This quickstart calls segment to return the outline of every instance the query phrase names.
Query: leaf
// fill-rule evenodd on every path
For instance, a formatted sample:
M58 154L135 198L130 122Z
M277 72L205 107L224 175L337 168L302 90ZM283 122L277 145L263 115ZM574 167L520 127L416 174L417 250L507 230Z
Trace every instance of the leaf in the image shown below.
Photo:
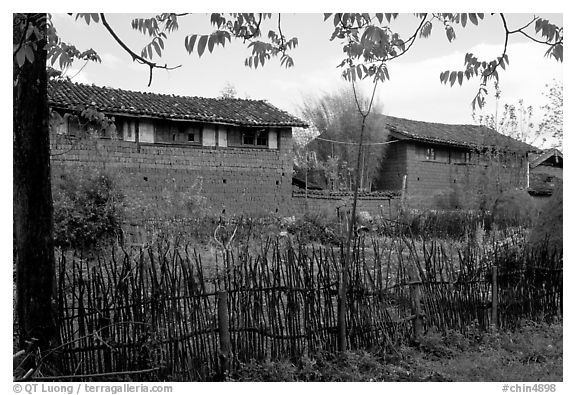
M160 46L157 41L152 41L152 43L156 52L159 55L157 56L161 56L161 51Z
M420 37L426 38L430 36L432 27L432 23L430 21L426 21L422 27L421 31L420 32Z
M385 16L388 22L389 22L393 19L397 19L395 18L399 15L396 13L385 13Z
M334 13L333 23L335 27L338 26L338 25L341 21L342 20L341 15L340 13L336 13L335 15Z
M16 52L16 60L19 67L22 67L24 63L26 58L24 52L23 48L22 48Z
M383 13L376 13L375 15L380 24L382 23L384 17Z
M470 20L474 25L478 25L478 19L476 14L472 13L468 14Z
M325 21L333 14L329 13L325 13L323 14L324 16L324 21Z
M550 47L546 52L545 55L547 57L552 57L556 60L562 62L563 62L563 45L564 44L560 43Z
M450 79L449 77L450 83L451 88L453 86L455 82L457 77L457 73L454 71L453 70L450 74Z
M197 48L199 56L200 57L201 57L205 50L208 39L208 36L206 35L202 35L204 36L201 36L198 42L198 46Z
M458 74L458 81L459 85L462 85L463 79L464 76L462 71L459 71Z
M195 43L197 38L197 35L190 35L192 36L187 36L185 39L185 47L189 54L190 54L193 52Z
M449 71L445 71L440 74L440 79L441 83L446 83L449 73Z
M208 39L208 49L211 54L213 52L214 44L215 40L214 35L210 35Z
M467 21L467 15L466 13L462 13L461 16L461 23L463 27L466 27Z
M449 41L450 42L451 42L456 38L454 30L451 26L447 26L446 29L446 34Z

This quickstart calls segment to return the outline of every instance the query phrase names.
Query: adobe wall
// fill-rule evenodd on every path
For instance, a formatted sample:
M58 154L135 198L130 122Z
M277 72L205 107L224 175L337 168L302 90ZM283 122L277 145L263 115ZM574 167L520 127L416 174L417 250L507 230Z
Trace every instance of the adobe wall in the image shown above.
M550 166L542 165L541 165L534 168L531 168L530 171L531 175L542 174L549 176L557 177L561 179L563 178L563 168L561 167Z
M353 194L342 194L338 195L326 193L309 193L307 198L304 192L293 192L292 200L293 208L292 215L297 216L302 216L306 214L322 214L332 216L336 216L339 208L343 213L343 210L351 210ZM368 212L372 217L381 216L385 218L392 218L397 215L400 205L400 200L399 196L386 196L380 193L373 193L358 197L357 213Z
M452 163L448 160L444 161L437 161L425 160L417 156L415 145L407 145L407 192L410 204L419 206L421 208L434 208L438 203L436 199L438 195L454 189L473 192L481 189L485 190L502 188L507 189L519 187L526 188L526 165L524 161L504 165L491 162L486 164L478 163Z
M397 142L395 143L389 144L384 152L383 157L377 177L376 176L374 187L378 190L386 190L390 191L395 190L401 190L403 181L403 177L407 174L407 145L402 142Z
M198 198L212 214L219 215L253 214L264 215L272 214L289 215L292 190L292 149L291 128L279 130L279 149L237 148L212 148L197 146L183 146L148 144L114 140L94 139L74 139L51 135L51 162L53 178L60 177L64 172L73 174L81 169L102 169L111 174L126 196L143 206L142 210L158 208L167 211L184 206L180 200ZM184 215L188 213L174 213Z

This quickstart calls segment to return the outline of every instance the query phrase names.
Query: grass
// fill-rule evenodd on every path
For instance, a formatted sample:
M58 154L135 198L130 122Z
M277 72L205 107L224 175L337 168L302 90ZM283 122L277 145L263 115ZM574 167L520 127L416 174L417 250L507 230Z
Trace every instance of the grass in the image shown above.
M230 381L389 381L427 382L432 381L481 382L515 381L534 382L557 382L563 380L562 368L563 358L562 321L549 324L527 322L515 332L496 331L482 332L473 329L465 336L455 332L443 334L430 330L418 344L405 345L387 353L361 351L347 352L336 355L323 354L306 357L295 363L288 361L242 364L240 368L230 376Z

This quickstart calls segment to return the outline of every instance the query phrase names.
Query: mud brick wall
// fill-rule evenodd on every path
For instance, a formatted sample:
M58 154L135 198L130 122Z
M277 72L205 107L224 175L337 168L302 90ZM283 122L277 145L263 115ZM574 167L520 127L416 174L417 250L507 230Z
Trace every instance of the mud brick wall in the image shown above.
M543 164L541 165L530 169L530 173L532 177L532 175L543 174L547 176L558 177L556 178L562 179L563 177L563 167L548 166L548 165Z
M101 169L112 175L118 185L126 196L139 199L143 205L167 205L178 206L173 200L183 196L200 197L209 212L216 215L267 215L272 214L289 215L292 190L292 149L291 128L279 129L279 148L274 149L186 146L147 144L115 140L93 139L75 140L53 135L51 141L51 162L53 178L80 169Z
M402 142L395 142L387 146L378 174L375 178L375 182L374 187L378 190L388 191L395 190L401 190L404 176L407 170L407 144Z
M417 206L421 208L435 208L436 203L435 196L442 192L457 188L463 190L476 191L480 189L489 190L496 190L499 185L505 189L526 187L527 181L526 164L523 159L512 160L506 164L490 162L485 164L481 163L453 163L449 158L448 153L444 156L438 155L436 161L422 159L417 154L415 145L407 145L406 155L407 165L407 192L410 205Z
M293 192L292 200L293 208L292 215L297 216L302 216L306 214L322 214L330 216L336 216L338 207L341 210L351 210L352 204L352 193L348 196L337 196L309 194L307 198L304 192ZM376 217L392 218L397 215L400 205L400 198L395 196L391 197L377 196L359 196L357 210L358 213L363 212L368 212L371 216Z

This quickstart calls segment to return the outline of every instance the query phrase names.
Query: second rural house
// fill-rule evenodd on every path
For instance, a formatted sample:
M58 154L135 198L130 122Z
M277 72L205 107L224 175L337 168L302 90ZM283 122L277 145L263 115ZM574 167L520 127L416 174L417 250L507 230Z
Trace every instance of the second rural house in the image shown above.
M475 125L461 125L424 122L377 114L373 123L378 130L372 132L371 143L386 144L382 150L379 168L374 174L371 184L371 191L404 191L406 197L411 206L419 208L440 208L447 205L446 199L457 191L471 192L471 196L477 196L490 189L492 193L512 188L526 188L528 184L528 152L538 152L537 148L503 135L487 127ZM316 141L315 144L332 144L328 142ZM329 138L330 134L325 132L321 136Z
M563 153L556 149L548 149L543 152L538 154L534 153L529 155L530 164L529 187L528 191L533 196L537 198L544 199L551 196L555 188L562 184L563 180Z

